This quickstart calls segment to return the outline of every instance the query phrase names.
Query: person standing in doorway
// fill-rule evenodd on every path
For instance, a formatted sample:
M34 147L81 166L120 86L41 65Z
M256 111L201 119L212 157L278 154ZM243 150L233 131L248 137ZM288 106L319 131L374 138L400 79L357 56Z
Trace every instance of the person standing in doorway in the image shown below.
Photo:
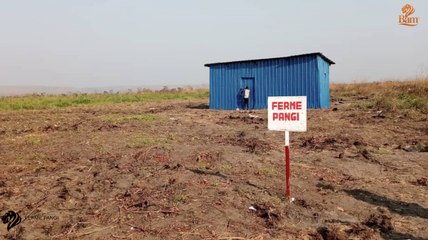
M244 90L244 109L248 110L248 106L250 93L250 90L247 85Z

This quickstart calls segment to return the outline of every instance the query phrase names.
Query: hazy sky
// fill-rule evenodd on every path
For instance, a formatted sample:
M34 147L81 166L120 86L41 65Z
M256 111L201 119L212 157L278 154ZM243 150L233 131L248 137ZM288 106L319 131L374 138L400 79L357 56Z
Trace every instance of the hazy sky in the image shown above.
M357 1L330 0L320 1L250 0L182 0L178 1L108 0L27 0L0 1L0 85L10 85L27 86L31 85L85 87L137 85L194 84L208 84L208 69L202 65L211 62L282 56L312 52L322 52L338 64L331 66L331 81L336 82L367 81L408 78L428 73L428 0L405 1L397 0ZM406 2L415 6L414 16L420 17L420 24L415 27L398 26L398 16Z

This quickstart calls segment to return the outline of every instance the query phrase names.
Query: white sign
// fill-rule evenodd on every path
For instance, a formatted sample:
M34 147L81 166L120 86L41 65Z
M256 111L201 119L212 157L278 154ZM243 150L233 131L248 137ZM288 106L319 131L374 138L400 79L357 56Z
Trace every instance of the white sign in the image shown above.
M280 97L274 96L276 97L268 97L268 129L278 131L305 132L307 129L307 100L306 96L294 96Z

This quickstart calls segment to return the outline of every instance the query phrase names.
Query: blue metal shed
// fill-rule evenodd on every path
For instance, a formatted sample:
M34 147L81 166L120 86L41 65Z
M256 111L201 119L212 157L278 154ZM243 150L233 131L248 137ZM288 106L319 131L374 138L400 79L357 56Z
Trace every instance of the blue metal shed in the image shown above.
M266 109L268 96L307 96L307 108L329 108L330 103L329 84L329 66L336 63L326 57L321 53L310 53L306 54L275 58L249 60L204 64L210 71L210 109L222 109L226 110L243 109L243 104L242 89L248 86L250 89L249 108L253 109Z

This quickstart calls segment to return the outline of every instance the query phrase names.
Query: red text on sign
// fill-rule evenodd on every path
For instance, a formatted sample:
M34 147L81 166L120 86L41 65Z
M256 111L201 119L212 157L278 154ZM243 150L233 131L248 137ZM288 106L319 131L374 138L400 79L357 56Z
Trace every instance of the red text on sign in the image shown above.
M302 108L302 102L300 101L289 101L284 102L272 102L272 110L276 110L274 109L281 110L301 110Z
M277 121L275 120L282 121L299 121L299 113L297 112L283 112L281 113L273 113L273 121Z

